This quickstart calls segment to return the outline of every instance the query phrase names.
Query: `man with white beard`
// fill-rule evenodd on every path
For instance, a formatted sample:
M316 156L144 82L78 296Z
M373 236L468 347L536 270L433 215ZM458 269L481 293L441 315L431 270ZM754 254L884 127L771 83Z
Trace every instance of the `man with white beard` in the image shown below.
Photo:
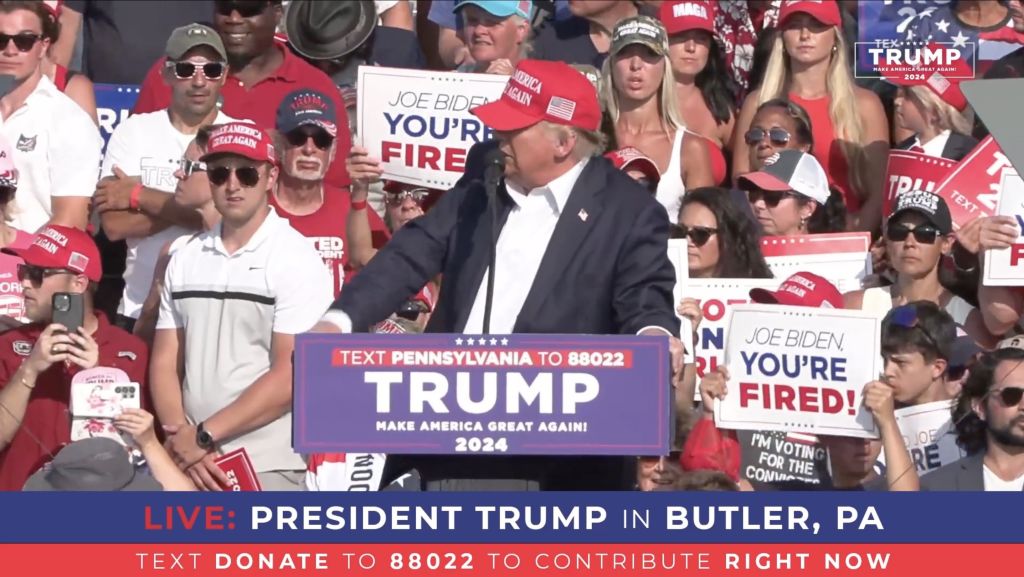
M348 252L345 246L347 221L351 203L348 190L333 187L324 183L324 177L336 154L336 137L339 130L334 102L322 93L306 89L291 92L283 101L278 110L276 121L278 156L281 170L277 185L270 197L270 203L281 217L287 219L293 228L312 241L334 280L334 296L339 294L348 270ZM375 233L386 233L386 227L378 215L370 210L371 226Z

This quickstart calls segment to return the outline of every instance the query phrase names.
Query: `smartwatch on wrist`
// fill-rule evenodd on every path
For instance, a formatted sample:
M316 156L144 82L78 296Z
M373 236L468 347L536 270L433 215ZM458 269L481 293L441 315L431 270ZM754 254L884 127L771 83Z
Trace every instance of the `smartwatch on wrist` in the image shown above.
M215 441L211 433L206 430L203 422L198 424L196 434L196 443L201 448L208 451L214 448Z

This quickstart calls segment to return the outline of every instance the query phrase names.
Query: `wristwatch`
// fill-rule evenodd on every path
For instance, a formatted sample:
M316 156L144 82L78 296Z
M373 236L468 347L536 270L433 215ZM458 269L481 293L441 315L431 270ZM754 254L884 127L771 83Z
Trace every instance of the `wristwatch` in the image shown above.
M212 434L205 429L204 424L202 422L198 424L196 434L196 442L199 447L205 450L213 450L215 442Z

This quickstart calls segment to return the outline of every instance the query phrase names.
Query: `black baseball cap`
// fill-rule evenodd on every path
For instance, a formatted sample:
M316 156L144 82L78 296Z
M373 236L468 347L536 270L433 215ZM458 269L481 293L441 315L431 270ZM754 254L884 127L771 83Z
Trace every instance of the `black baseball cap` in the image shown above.
M886 223L890 225L902 215L909 212L920 214L943 235L947 235L953 232L952 219L948 206L943 198L930 192L918 190L905 192L897 197L896 206Z

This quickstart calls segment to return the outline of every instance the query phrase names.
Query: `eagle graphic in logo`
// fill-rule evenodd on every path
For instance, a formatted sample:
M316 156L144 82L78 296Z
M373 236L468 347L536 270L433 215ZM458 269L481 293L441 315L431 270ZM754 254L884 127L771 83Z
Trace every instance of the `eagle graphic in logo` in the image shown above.
M24 135L20 135L17 142L16 146L17 150L24 152L29 152L34 150L36 146L37 140L37 136L27 137Z

